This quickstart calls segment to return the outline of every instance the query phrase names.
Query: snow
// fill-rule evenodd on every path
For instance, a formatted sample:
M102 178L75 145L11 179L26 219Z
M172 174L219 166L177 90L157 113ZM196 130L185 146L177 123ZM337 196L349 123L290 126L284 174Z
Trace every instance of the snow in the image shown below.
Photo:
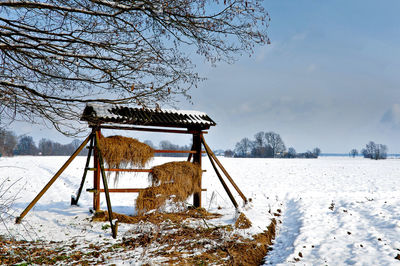
M350 264L387 265L400 264L395 258L400 252L400 198L395 190L400 179L400 164L398 159L389 159L376 161L362 158L332 157L323 157L316 159L250 159L220 158L222 163L245 195L253 200L241 209L253 223L252 228L241 230L237 229L240 234L249 236L265 230L275 213L282 211L273 248L266 257L266 265L285 265L289 264L310 265L336 265ZM70 206L70 198L78 189L83 172L86 157L78 157L73 162L26 216L21 225L16 225L12 219L0 225L0 235L7 235L9 230L18 238L51 241L74 241L78 243L114 243L109 229L104 228L105 222L91 223L89 209L92 204L92 195L85 190L92 187L92 176L89 174L78 206ZM18 216L64 163L68 157L40 157L21 156L10 158L0 158L0 181L5 179L8 186L17 181L7 193L11 195L18 193L18 197L13 206L14 216ZM211 212L222 213L222 217L209 221L214 224L233 224L238 214L220 184L207 158L203 157L203 168L208 171L203 174L203 188L208 188L203 194L203 206ZM125 193L113 193L111 197L114 212L135 214L134 201L137 194ZM125 253L121 257L108 263L134 262L162 263L156 258L145 257L145 251L136 250ZM146 175L136 174L125 174L120 177L118 187L146 187L148 181ZM119 224L118 239L129 235L133 227L140 227L144 231L153 229L144 224L131 225ZM161 157L153 159L152 166L176 159ZM101 198L101 208L106 209L104 196ZM235 198L241 203L240 197L235 191Z
M164 113L181 115L188 116L188 118L179 120L179 122L193 123L206 124L213 124L209 121L202 118L207 117L207 114L203 112L194 110L185 110L163 109L159 110L151 109L147 109L160 113ZM105 104L89 103L86 107L92 107L95 113L97 118L125 118L111 112L110 110L116 108L123 108L127 106L112 105L110 104ZM136 108L131 108L134 109Z

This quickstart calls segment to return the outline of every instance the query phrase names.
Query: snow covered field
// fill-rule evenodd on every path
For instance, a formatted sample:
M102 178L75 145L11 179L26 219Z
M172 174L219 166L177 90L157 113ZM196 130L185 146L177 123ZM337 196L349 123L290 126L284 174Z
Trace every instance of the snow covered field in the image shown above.
M377 265L400 264L395 258L400 252L400 197L396 190L400 180L400 160L392 159L377 161L362 158L322 157L318 159L245 159L219 158L225 167L246 196L252 198L252 202L242 210L253 223L252 228L244 230L243 234L251 234L264 231L269 224L274 212L280 209L282 215L273 249L266 258L267 265L287 264L328 265L359 264ZM76 192L81 179L86 158L78 157L40 200L24 219L23 225L16 225L11 220L0 225L0 235L6 235L10 230L17 238L94 243L104 241L112 242L109 229L104 230L103 223L91 223L89 209L92 204L92 195L84 190L79 203L80 207L70 206L70 196ZM11 195L19 192L18 197L13 206L14 215L18 216L61 166L68 157L14 157L12 158L0 158L0 181L6 180L5 187L17 181L7 193ZM230 224L235 222L236 213L212 169L207 158L203 158L203 169L208 170L203 176L203 188L208 188L203 194L203 207L212 212L218 212L224 215L212 223ZM135 194L115 193L110 195L114 211L127 214L135 214L134 204ZM121 175L118 187L147 187L147 178L143 175ZM120 224L118 239L127 234L132 225ZM155 158L151 164L159 164L176 159L170 158ZM92 176L89 175L84 189L92 187ZM105 201L102 197L102 209L106 209ZM129 262L137 262L133 257ZM236 199L241 202L237 195Z

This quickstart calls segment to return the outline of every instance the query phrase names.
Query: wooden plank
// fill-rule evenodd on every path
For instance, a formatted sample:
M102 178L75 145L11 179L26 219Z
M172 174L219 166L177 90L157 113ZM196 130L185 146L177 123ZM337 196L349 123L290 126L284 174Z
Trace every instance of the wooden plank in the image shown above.
M241 196L245 203L247 203L247 199L236 184L230 176L226 170L206 143L204 139L204 137L202 137L202 142L206 150L211 156L220 168L227 178L228 179L239 194Z
M133 127L121 126L101 125L97 126L103 129L110 129L125 130L142 131L151 132L168 133L187 134L193 134L198 132L199 131L191 130L183 130L173 129L153 128ZM201 133L206 134L208 133L204 131Z
M151 172L154 170L150 169L119 169L109 168L105 168L104 171L115 172ZM87 171L96 171L96 168L86 168ZM207 170L202 170L202 172L207 172Z
M154 153L181 153L196 154L197 152L198 151L192 150L165 150L154 150ZM206 152L201 152L204 153Z
M235 208L238 208L238 205L227 185L223 179L216 166L211 156L211 154L209 154L207 149L206 148L207 154L212 165L224 189L228 195Z
M111 193L138 193L146 188L118 188L110 189L109 187L108 192ZM88 192L92 192L93 193L97 192L95 189L87 189ZM104 193L105 192L104 189L100 189L98 192ZM203 189L200 191L207 191L207 189Z
M109 168L105 168L104 171L113 172L152 172L152 169L121 169ZM88 171L96 171L96 169L94 168L88 168Z
M152 172L152 170L150 169L119 169L109 168L105 168L104 171L113 172ZM87 168L88 171L96 171L96 168Z

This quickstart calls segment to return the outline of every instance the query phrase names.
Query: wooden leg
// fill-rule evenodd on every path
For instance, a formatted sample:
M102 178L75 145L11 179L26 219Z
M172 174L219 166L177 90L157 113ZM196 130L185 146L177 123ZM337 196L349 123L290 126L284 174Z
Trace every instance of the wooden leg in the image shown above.
M212 165L222 185L229 197L235 208L238 208L238 205L227 185L223 179L216 166L212 158L207 149L206 150L207 154Z
M247 203L247 199L236 184L225 169L206 143L203 136L202 137L202 142L205 148L220 168L232 185L243 199L245 203Z
M104 169L104 165L103 160L100 149L99 150L98 139L98 134L96 131L96 147L98 155L101 172L102 179L106 198L107 207L109 219L112 231L112 235L114 239L115 239L117 235L118 223L117 221L114 225L113 220L113 215L108 186L107 180Z
M100 211L100 192L99 194L100 186L100 173L101 175L100 169L100 165L99 160L97 147L98 143L98 139L97 134L101 132L100 131L99 129L94 129L95 133L94 148L95 146L94 153L94 166L95 170L93 174L93 188L96 190L93 194L93 211L96 212Z
M198 133L194 134L193 135L193 146L192 150L195 150L196 152L197 153L193 154L193 162L194 164L198 164L201 169L202 156L202 152L201 141L202 134L200 130ZM198 208L201 207L201 191L197 192L196 191L193 195L193 203L194 207ZM201 189L201 178L200 176L199 182L199 186Z

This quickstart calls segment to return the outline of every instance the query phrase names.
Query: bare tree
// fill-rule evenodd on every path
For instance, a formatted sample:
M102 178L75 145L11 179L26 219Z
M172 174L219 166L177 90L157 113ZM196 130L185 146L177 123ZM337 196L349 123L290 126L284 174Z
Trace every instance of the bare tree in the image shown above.
M4 156L11 156L13 155L13 151L17 143L17 139L14 133L10 131L0 129L0 154Z
M11 119L20 119L32 122L49 122L65 134L76 134L79 129L74 121L78 120L84 104L90 102L96 102L118 104L135 104L139 106L154 106L164 102L172 103L180 94L190 98L187 91L203 79L196 73L195 67L191 61L191 54L194 50L213 65L219 61L233 62L235 54L252 53L255 45L269 43L266 31L269 21L269 16L262 6L260 0L228 0L224 1L186 0L167 1L163 0L142 1L120 0L35 0L13 1L1 0L0 8L0 110Z
M234 156L234 152L230 149L226 150L224 152L224 157L233 157Z
M247 157L249 156L253 146L251 141L247 138L243 138L240 142L236 143L235 150L235 157Z
M254 136L254 146L259 147L265 147L266 144L265 133L261 131L261 132L256 133Z
M38 150L36 146L32 137L30 136L23 136L25 135L18 137L18 142L16 147L15 149L15 153L18 155L36 155L38 154Z
M291 146L288 150L287 157L290 158L296 158L297 154L296 150L292 147Z
M366 143L366 148L362 150L362 154L363 154L365 158L376 159L374 160L382 159L386 159L387 157L387 151L388 149L386 145L380 144L376 144L375 142L371 141L367 144Z
M272 148L274 159L277 155L278 154L284 152L286 149L285 145L279 134L278 134L274 132L268 132L266 133L265 134L265 138L267 142L267 143Z
M267 144L267 141L265 137L265 133L261 131L261 132L256 133L254 137L256 139L252 142L253 144L251 153L252 157L261 158L263 158L274 157L273 152L273 151L270 145Z
M49 155L53 155L53 151L54 145L52 141L47 139L42 138L39 142L38 147L38 149L41 154L42 155L46 156Z
M356 149L352 149L349 153L349 155L353 157L353 158L358 155L358 150Z
M367 144L366 145L366 151L367 157L368 157L372 159L374 159L374 155L376 154L376 149L377 145L372 141L371 141Z
M382 144L377 144L375 151L374 159L378 160L379 159L386 159L387 157L387 151L388 149L386 145Z
M313 152L312 152L315 157L318 158L321 153L321 152L320 148L317 147L313 149Z

